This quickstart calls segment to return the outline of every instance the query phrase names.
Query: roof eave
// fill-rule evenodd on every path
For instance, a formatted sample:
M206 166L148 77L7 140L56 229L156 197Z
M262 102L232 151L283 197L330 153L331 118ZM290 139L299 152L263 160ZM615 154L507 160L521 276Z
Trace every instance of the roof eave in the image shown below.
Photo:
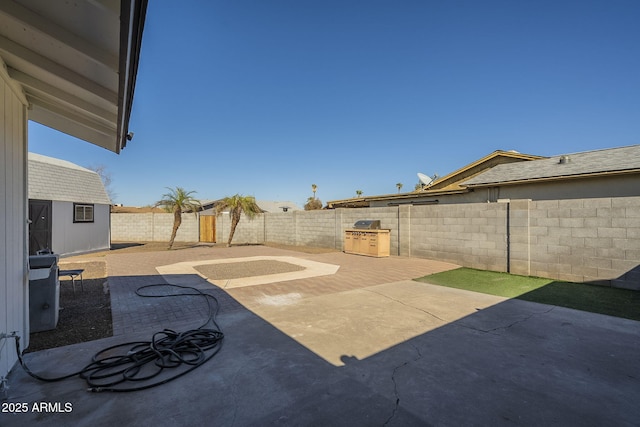
M120 55L118 108L117 139L114 152L118 153L124 148L131 137L128 129L133 102L136 81L145 19L148 0L122 0L121 7Z

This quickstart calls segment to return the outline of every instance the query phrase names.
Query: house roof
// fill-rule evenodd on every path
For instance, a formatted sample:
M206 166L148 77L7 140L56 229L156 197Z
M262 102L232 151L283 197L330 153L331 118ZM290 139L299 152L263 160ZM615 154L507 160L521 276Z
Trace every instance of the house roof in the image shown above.
M24 94L22 101L29 106L29 119L118 153L127 143L129 123L147 5L147 0L116 0L104 1L86 0L64 1L15 0L0 2L0 68L6 65L7 73Z
M630 146L567 154L516 164L502 164L484 172L462 183L462 185L470 187L489 186L500 184L512 184L536 181L543 181L592 176L640 172L640 145Z
M34 199L99 204L111 204L99 174L70 162L34 153L28 153L28 199Z
M464 190L464 186L460 184L470 178L503 164L512 164L516 163L520 165L525 161L537 160L543 158L541 156L526 154L511 150L509 151L497 150L489 154L444 176L437 179L430 185L426 189L414 191L414 193L426 193L440 191L451 191Z
M290 201L275 201L257 200L256 202L261 209L266 212L283 212L285 208L289 211L301 210L299 206L294 203Z
M407 193L400 193L352 198L327 202L328 208L345 207L368 207L371 201L388 201L394 203L399 203L412 201L418 198L422 199L439 196L464 193L470 191L464 186L460 184L464 181L498 165L513 163L521 164L530 161L543 158L540 156L520 153L512 150L510 151L496 150L488 155L442 177L435 179L428 187L420 189Z
M293 202L289 201L276 201L256 200L256 203L260 209L265 212L283 212L285 207L289 211L301 210L301 208ZM209 199L201 200L201 204L204 210L214 208L217 203L220 199L215 200Z

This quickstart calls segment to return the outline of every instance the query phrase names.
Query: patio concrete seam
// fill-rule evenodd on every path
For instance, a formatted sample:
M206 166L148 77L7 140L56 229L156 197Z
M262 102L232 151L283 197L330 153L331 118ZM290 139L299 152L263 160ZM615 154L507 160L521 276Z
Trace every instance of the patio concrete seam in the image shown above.
M516 320L509 324L505 326L501 326L490 329L485 330L475 327L461 323L461 326L476 331L484 333L492 333L499 330L506 330L518 324L525 322L529 320L535 316L548 314L556 308L555 306L551 306L546 310L532 313L525 317L521 319Z
M414 306L410 304L408 304L403 301L384 294L379 292L374 291L369 288L364 288L361 290L373 293L405 306L416 310L424 313L434 318L443 322L449 322L449 320L444 319L428 311Z

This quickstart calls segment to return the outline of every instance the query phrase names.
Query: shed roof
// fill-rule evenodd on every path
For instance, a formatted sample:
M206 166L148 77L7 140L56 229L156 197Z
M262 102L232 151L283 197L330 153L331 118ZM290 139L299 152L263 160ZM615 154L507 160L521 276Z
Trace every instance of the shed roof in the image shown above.
M640 172L640 145L629 146L566 154L530 161L498 165L462 183L462 185L470 187L477 186L486 186L499 184L518 183L545 180L552 180L600 175Z
M34 153L29 153L28 166L28 195L29 199L64 201L80 203L105 204L111 204L101 179L97 173L70 162Z

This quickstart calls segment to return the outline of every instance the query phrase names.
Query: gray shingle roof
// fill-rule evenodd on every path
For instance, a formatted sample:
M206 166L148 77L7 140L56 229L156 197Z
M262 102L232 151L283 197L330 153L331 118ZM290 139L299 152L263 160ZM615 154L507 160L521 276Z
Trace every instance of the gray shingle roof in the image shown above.
M283 212L283 208L287 208L288 212L292 211L301 210L296 204L290 201L275 201L257 200L256 202L260 208L264 211L269 212Z
M100 177L96 172L84 168L70 162L29 152L28 165L28 174L29 182L28 195L29 199L35 199L100 204L111 204Z
M568 154L537 160L498 165L461 184L467 186L478 186L523 181L571 177L571 176L640 170L640 145L631 146ZM561 157L568 156L569 161L561 164Z

